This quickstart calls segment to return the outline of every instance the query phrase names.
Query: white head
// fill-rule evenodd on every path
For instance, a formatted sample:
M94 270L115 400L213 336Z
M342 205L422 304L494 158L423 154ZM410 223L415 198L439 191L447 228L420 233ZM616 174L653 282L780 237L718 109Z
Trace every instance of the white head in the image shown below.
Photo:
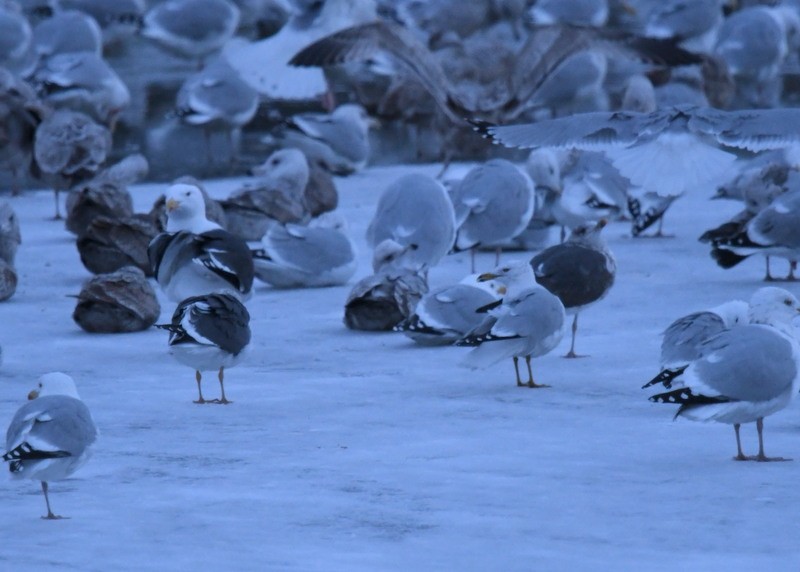
M205 212L205 200L201 191L197 186L185 183L178 183L170 186L165 193L167 217L167 232L189 231L195 233L199 233L218 228L217 224L207 220Z
M531 152L526 162L526 169L535 187L543 187L553 191L560 192L562 185L559 160L555 153L550 149L541 148Z
M601 219L595 223L586 223L573 228L566 242L580 244L599 249L603 249L605 244L601 237L601 231L607 224L607 219Z
M300 196L304 193L310 179L310 170L307 158L301 150L292 148L276 150L260 165L252 169L252 174L262 179L265 185L293 196Z
M529 261L523 260L514 260L496 267L493 271L482 274L477 279L482 282L493 280L501 284L506 287L505 297L511 298L515 296L520 292L536 285L536 281L533 269Z
M414 265L404 255L408 252L417 249L417 245L413 244L405 246L391 239L385 239L376 246L373 253L372 265L374 272L385 271L391 269L413 269Z
M507 290L506 286L498 281L493 279L480 281L480 274L469 274L458 283L479 288L489 293L498 299L503 297Z
M49 395L64 395L78 399L80 399L73 379L69 376L60 372L52 372L43 375L39 378L37 387L28 394L28 399L30 400Z
M645 75L634 75L629 80L623 96L622 105L622 110L644 113L649 113L655 111L657 107L655 91L652 83Z
M747 302L740 300L733 300L714 307L710 310L721 317L726 328L730 328L736 325L740 325L748 323L749 306Z
M754 293L750 301L748 316L750 323L771 325L792 335L791 321L800 313L800 303L794 295L784 289L775 287L763 287Z

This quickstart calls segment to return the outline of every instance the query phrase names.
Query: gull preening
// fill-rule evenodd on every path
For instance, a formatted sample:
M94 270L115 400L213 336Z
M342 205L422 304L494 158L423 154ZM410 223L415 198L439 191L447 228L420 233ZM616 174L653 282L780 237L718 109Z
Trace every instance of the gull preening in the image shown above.
M650 397L650 401L680 405L675 415L698 421L715 421L734 425L737 444L736 460L776 461L785 459L765 456L763 440L763 419L787 406L800 389L800 349L791 322L800 312L800 302L789 292L781 288L768 287L758 290L752 297L748 314L749 323L727 329L701 343L698 348L698 357L686 365L664 370L643 387L662 384L669 389L674 383L677 387ZM742 450L739 432L741 423L756 422L760 449L755 457L746 456Z
M49 482L67 478L83 465L91 456L91 447L97 438L98 432L89 410L78 394L74 381L66 374L55 372L40 376L36 390L32 390L28 396L29 401L17 411L8 428L6 436L6 452L2 459L8 463L13 478L26 478L40 481L47 508L45 519L57 519L64 518L53 513L48 496Z

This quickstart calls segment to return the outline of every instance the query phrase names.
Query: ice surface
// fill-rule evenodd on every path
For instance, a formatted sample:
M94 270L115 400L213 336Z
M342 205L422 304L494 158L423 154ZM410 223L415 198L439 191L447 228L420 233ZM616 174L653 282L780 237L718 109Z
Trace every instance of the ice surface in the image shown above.
M0 506L0 569L7 570L475 570L714 570L795 569L800 558L797 529L800 423L796 404L766 420L766 453L798 458L793 463L736 463L734 435L730 426L671 420L675 408L648 402L640 386L658 372L660 333L674 318L735 298L746 298L762 284L763 262L754 258L729 271L718 269L697 237L738 210L737 204L708 200L714 190L696 189L673 205L664 224L678 238L665 240L629 239L629 223L612 223L604 232L618 262L617 281L607 299L581 314L576 350L592 357L565 361L569 335L553 354L534 360L535 376L552 389L535 390L515 388L511 361L482 372L457 367L467 348L419 348L403 335L348 332L342 324L343 304L350 287L278 292L261 283L249 304L254 337L248 358L226 374L226 390L233 406L196 405L193 373L167 356L165 331L104 335L83 333L71 319L75 295L89 274L80 263L73 239L52 216L51 191L9 198L21 219L23 239L17 260L21 280L15 297L0 305L0 340L6 360L0 370L0 422L7 423L41 372L61 369L73 376L101 431L93 459L69 480L51 484L52 508L72 519L53 522L38 519L45 509L38 482L4 480ZM342 209L360 246L358 279L370 270L364 231L383 187L410 170L435 174L439 166L371 169L339 182ZM450 256L431 272L431 287L456 282L469 272L469 253ZM147 210L164 185L134 187L136 209ZM226 196L237 183L223 180L209 185L212 196ZM756 453L755 427L743 427L745 452ZM494 253L480 253L478 270L493 267ZM204 384L206 397L219 395L213 375ZM162 295L162 322L175 309Z

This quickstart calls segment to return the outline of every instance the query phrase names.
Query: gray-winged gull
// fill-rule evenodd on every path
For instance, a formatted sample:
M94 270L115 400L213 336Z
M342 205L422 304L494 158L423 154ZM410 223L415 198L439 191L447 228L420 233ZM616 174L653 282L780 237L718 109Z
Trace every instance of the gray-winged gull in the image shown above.
M437 288L424 295L417 305L413 314L393 328L402 333L420 345L449 345L461 339L480 325L486 318L486 310L498 300L498 296L490 290L462 281L461 283Z
M413 245L402 245L390 239L385 239L374 249L373 264L374 274L361 279L353 287L347 297L344 310L344 323L349 329L372 331L391 331L394 326L412 315L420 299L428 290L426 277L421 273L418 265L408 254L414 250Z
M485 368L505 359L513 358L517 386L534 388L549 387L534 381L530 363L532 358L547 354L555 348L563 337L565 329L565 311L562 302L547 290L537 284L531 266L526 261L513 261L481 276L480 280L495 280L507 287L501 304L489 310L489 316L478 327L455 344L462 346L477 346L462 360L461 364L473 368ZM519 374L518 363L520 357L525 359L529 374L527 383L523 383Z
M717 236L712 243L712 257L722 268L731 268L754 254L783 257L790 261L791 268L788 280L794 280L793 271L797 261L800 260L800 189L796 189L777 196L771 203L743 225L738 232L733 232L726 236Z
M419 174L409 174L401 177L387 187L379 199L376 210L367 230L367 244L374 248L381 242L387 239L391 239L404 246L416 245L414 249L407 254L410 260L429 268L437 264L452 248L456 234L454 208L444 187L430 176Z
M661 347L660 366L664 369L669 369L684 365L700 357L700 348L702 343L714 336L735 326L747 323L749 306L746 302L739 300L733 300L703 311L693 312L674 321L664 330Z
M763 439L763 418L786 407L800 388L800 346L795 338L791 322L800 312L800 303L792 294L783 289L770 287L758 290L751 299L749 316L750 324L736 326L705 341L699 347L700 356L689 364L672 370L662 371L651 383L676 384L677 388L651 396L650 401L680 405L675 417L682 416L695 421L715 421L734 425L738 449L734 460L772 461L785 459L767 457L764 452ZM744 456L739 435L740 424L756 421L759 440L759 451L756 457Z
M606 225L606 220L602 219L596 224L579 226L573 230L566 242L547 248L529 260L537 282L559 298L569 314L574 314L572 326L572 338L569 352L564 356L570 358L579 357L574 350L578 316L581 311L604 298L614 283L616 271L616 261L599 233Z
M252 120L256 113L259 103L258 93L242 80L234 69L223 58L218 58L204 67L204 69L186 78L176 96L175 115L186 124L201 127L206 138L208 159L213 164L214 159L211 149L210 138L213 131L225 132L229 146L230 158L233 163L237 156L235 133Z
M295 224L273 225L262 239L261 248L253 251L253 257L256 277L263 281L280 288L315 287L339 285L346 283L353 275L357 267L354 244L348 233L346 221L336 213L327 213L311 221L308 226Z
M47 508L45 519L63 519L51 511L48 494L48 482L67 478L87 461L91 453L91 448L97 437L98 432L89 410L79 396L72 378L60 372L44 374L38 380L38 387L28 394L29 401L17 411L8 428L6 436L6 451L2 460L9 462L9 468L13 478L27 478L40 481Z
M301 149L310 162L319 163L336 175L349 175L363 168L367 163L370 153L370 145L368 135L369 128L373 123L364 108L357 104L342 104L329 114L317 113L306 113L294 115L287 120L287 127L277 136L281 146Z
M143 21L142 35L152 40L162 47L185 58L201 60L207 56L222 49L225 44L234 36L239 22L240 12L237 6L228 0L167 0L152 7L145 15Z
M198 390L198 404L211 403L226 404L233 403L226 398L224 388L224 370L238 364L244 356L244 352L250 342L251 332L249 325L250 316L244 305L233 296L227 293L211 293L185 299L178 306L173 314L171 323L156 326L169 331L169 352L177 361L194 369ZM201 391L202 371L217 371L221 394L220 399L205 400Z
M474 251L477 246L503 242L512 239L526 228L533 213L534 203L534 190L530 178L511 163L503 159L495 159L472 168L455 188L451 195L458 229L456 235L454 246L455 250L470 250L471 257L471 272L475 271ZM499 260L499 247L496 255Z
M148 253L156 280L171 300L179 302L189 297L223 290L245 299L251 295L254 273L253 263L249 248L243 239L224 230L206 218L204 200L199 187L182 183L170 186L166 193L168 217L166 232L160 234L150 243Z
M38 23L33 30L33 48L38 57L47 58L62 53L85 52L91 52L98 56L102 55L102 35L100 27L93 17L79 10L63 10L54 12L53 16Z
M692 0L688 2L684 0L666 0L655 4L644 17L644 34L650 37L663 38L680 38L683 46L697 52L708 53L716 37L716 33L723 21L723 13L722 6L730 0Z
M800 132L795 128L800 119L800 109L778 109L730 111L692 106L675 106L646 113L624 111L586 113L534 123L498 126L477 122L479 131L507 147L531 148L546 147L597 150L604 149L620 172L635 184L647 189L656 189L667 194L676 194L711 183L727 175L736 156L717 147L722 145L755 151L784 147L800 141Z

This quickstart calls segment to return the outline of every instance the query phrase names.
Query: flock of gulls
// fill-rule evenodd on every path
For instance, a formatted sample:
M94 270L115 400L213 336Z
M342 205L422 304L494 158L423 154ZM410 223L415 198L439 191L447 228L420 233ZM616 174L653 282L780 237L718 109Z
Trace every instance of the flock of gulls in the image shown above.
M355 330L399 332L422 346L468 346L462 365L480 369L512 360L517 387L546 388L531 361L553 351L570 329L569 358L576 358L578 315L604 300L621 269L601 234L612 221L629 221L632 237L663 236L663 218L670 205L688 192L743 202L741 213L700 235L717 264L727 269L759 253L766 259L768 281L771 258L787 259L791 281L800 255L800 190L796 146L800 141L800 110L793 108L800 63L800 7L792 1L759 3L718 0L506 0L478 1L276 0L258 3L205 0L128 1L62 0L20 2L0 2L0 164L15 180L23 170L56 193L56 218L61 218L60 191L67 192L65 223L92 278L78 295L73 320L86 331L110 333L163 328L169 354L195 372L198 404L232 404L225 391L225 371L243 360L251 340L248 305L258 279L272 286L269 296L280 297L280 289L345 285L357 272L356 252L346 218L337 211L336 178L363 170L371 157L369 130L391 119L440 136L443 165L439 178L411 172L383 189L367 231L373 272L354 283L344 303L344 326ZM786 289L767 286L740 300L680 317L664 331L659 372L643 387L657 390L649 399L678 406L676 416L734 425L738 460L770 461L763 444L763 418L787 406L800 389L800 346L791 322L800 312L800 302ZM148 213L135 213L128 187L148 176L148 159L140 154L114 155L114 136L132 95L103 55L138 35L198 65L176 92L173 116L207 134L220 129L232 137L265 108L285 116L267 138L275 148L224 200L213 200L192 172L170 183ZM41 481L49 518L48 482L68 477L87 459L98 432L69 375L47 372L10 422L4 457L13 476ZM18 279L13 261L21 241L20 224L9 202L0 203L0 301L13 297ZM521 161L508 154L477 163L461 180L447 177L449 163L458 153L465 134L491 151L480 135L506 147L531 150ZM457 283L429 288L429 270L451 253L469 250L473 272ZM744 455L738 438L741 423L756 422L760 447L756 456ZM476 274L474 252L479 249L495 252L496 268ZM169 323L157 324L161 309L153 283L175 307ZM206 399L202 385L204 371L217 375L219 398ZM523 260L505 261L508 250L528 252ZM290 114L301 103L318 110Z

